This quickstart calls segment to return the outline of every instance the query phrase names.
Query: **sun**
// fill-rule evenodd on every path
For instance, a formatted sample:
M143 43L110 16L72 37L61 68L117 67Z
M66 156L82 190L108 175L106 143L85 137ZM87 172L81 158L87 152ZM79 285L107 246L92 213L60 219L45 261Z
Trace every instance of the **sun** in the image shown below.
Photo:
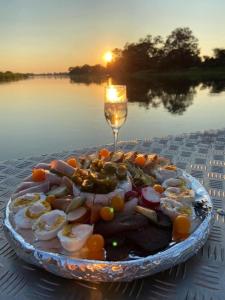
M112 61L113 57L113 55L111 51L107 51L104 55L103 57L106 62L108 63Z

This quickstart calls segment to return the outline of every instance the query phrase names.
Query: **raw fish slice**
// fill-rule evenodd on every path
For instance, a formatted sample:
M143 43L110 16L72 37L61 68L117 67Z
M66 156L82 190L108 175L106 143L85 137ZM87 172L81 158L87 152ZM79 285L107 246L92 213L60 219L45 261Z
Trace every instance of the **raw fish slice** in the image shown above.
M49 181L50 185L60 185L62 183L62 179L61 177L56 175L57 174L53 174L50 172L46 172L46 177L45 181Z
M49 191L50 187L50 185L48 181L43 183L42 183L38 185L25 189L19 192L15 193L12 195L12 199L18 198L19 197L28 193L47 193Z
M126 213L130 213L130 214L134 212L137 205L138 205L138 200L139 202L138 198L132 198L132 199L126 202L125 203L124 212Z
M39 163L33 168L38 169L40 169L38 168L46 170L50 170L51 167L50 164L44 163Z
M65 162L61 160L53 160L51 163L51 169L52 169L64 175L68 176L72 176L74 174L75 170L75 168L74 168Z
M62 181L63 184L66 185L67 188L70 194L73 194L73 190L74 182L73 184L72 180L70 180L67 176L63 176Z
M30 181L31 182L24 181L26 182L23 182L17 187L16 192L19 192L27 189L33 187L40 185L40 182L36 182Z

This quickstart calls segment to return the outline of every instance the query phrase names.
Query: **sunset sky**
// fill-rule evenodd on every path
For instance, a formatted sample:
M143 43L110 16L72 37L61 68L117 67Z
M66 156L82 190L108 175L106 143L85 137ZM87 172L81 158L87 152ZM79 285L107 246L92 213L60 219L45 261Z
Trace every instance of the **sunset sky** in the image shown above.
M212 54L211 49L217 47L225 47L225 1L221 0L114 0L28 0L0 0L0 71L11 70L21 72L48 72L67 71L68 67L86 63L90 64L101 63L104 51L118 47L123 47L126 42L134 42L148 34L166 36L177 27L189 26L199 39L202 54Z

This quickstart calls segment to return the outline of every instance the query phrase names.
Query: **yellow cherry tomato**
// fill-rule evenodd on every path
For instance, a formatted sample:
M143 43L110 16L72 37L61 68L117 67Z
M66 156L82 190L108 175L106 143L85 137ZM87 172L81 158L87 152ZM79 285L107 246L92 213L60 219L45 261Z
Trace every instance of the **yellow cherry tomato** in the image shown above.
M175 239L183 239L187 238L190 232L191 226L191 222L187 215L183 214L181 214L176 217L173 223L173 234Z
M101 218L105 221L109 221L113 220L114 216L114 209L111 207L102 207L100 210L100 214Z
M164 188L159 184L155 184L153 187L153 188L156 192L160 193L160 194L164 192Z
M108 158L110 155L110 151L108 149L104 148L100 150L99 153L100 157L103 158Z
M44 169L33 169L32 172L32 179L35 183L36 182L44 181L46 177L46 174Z
M104 249L104 239L102 235L98 234L92 234L88 239L86 243L87 248L92 251L100 251L103 247Z
M134 163L140 166L144 166L146 162L146 160L145 155L141 154L138 154L140 155L136 155L138 156L136 157L134 162L136 162Z
M124 199L120 196L116 195L118 196L114 196L111 200L111 205L115 210L116 211L123 211L124 207Z
M77 166L77 162L76 158L70 157L72 158L70 158L66 160L67 164L68 164L73 167L76 168Z

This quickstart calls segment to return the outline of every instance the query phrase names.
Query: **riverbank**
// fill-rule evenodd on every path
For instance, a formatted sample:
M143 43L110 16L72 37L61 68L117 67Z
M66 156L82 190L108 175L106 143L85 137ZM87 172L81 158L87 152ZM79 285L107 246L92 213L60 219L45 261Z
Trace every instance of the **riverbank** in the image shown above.
M175 79L173 80L179 79L183 79L193 81L220 80L225 80L225 67L220 67L222 68L192 68L185 70L169 71L167 72L163 71L159 72L155 72L150 70L146 70L137 72L130 75L128 76L131 78L146 80L152 79Z
M3 82L14 81L28 78L31 75L27 74L19 73L15 73L8 71L4 72L0 72L0 82Z

